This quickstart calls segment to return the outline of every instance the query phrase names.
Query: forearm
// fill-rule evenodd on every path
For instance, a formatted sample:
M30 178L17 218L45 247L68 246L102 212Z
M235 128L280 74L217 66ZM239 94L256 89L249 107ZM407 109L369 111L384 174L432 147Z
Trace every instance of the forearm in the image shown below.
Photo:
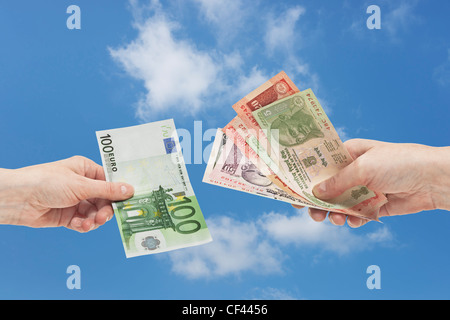
M432 195L434 203L437 209L441 209L450 211L450 147L443 147L439 148L434 148L434 152L430 161L430 184L432 187Z

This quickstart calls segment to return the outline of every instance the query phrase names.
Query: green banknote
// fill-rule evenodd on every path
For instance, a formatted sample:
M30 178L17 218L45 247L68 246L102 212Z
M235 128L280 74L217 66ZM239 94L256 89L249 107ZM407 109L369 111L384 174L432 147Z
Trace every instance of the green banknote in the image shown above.
M199 245L212 241L211 237L192 187L189 180L173 119L160 121L131 127L99 131L96 132L98 142L102 158L103 167L108 181L115 182L125 182L134 186L135 192L133 197L125 201L112 203L127 258L142 255L162 252L190 246Z

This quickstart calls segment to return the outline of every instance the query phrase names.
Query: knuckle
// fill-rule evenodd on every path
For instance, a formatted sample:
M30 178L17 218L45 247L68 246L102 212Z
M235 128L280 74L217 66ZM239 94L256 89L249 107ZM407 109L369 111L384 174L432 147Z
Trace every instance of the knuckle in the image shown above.
M355 179L355 182L359 185L366 185L367 183L368 173L366 162L364 159L364 157L360 157L354 161L353 167Z
M326 190L331 192L336 190L338 186L338 180L336 176L337 175L333 176L327 180L326 179L325 185L326 183Z
M75 176L74 178L75 182L75 187L73 192L76 198L81 201L82 200L88 199L90 197L89 190L87 187L86 182L83 178L79 176Z
M78 155L76 155L69 158L69 159L74 162L78 163L79 162L84 162L86 158L82 156Z
M110 182L105 182L104 186L105 190L105 194L110 196L114 196L116 193L116 189L114 184Z

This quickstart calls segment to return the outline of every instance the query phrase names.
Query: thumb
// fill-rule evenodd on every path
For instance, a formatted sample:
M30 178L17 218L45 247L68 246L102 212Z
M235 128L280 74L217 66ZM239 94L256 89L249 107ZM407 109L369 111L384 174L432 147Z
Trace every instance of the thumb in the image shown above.
M365 185L365 179L361 175L358 169L358 161L354 161L345 167L336 174L330 178L325 180L318 184L313 188L313 194L318 198L323 200L327 200L332 199L340 195L350 188L360 185Z
M82 199L99 198L114 201L118 201L125 200L131 198L134 194L134 189L132 185L126 183L120 182L109 182L100 180L96 180L85 178L85 183L83 183L81 187L80 194Z

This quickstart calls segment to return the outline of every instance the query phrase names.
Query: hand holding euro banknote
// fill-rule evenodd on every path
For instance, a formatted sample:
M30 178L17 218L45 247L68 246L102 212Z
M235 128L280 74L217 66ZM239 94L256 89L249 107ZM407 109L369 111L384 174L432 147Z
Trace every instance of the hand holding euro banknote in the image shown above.
M190 183L173 120L165 120L146 124L117 129L98 131L97 138L107 181L118 182L125 182L134 186L134 196L126 201L114 202L113 207L127 258L131 257L160 252L206 243L212 240L193 189Z

